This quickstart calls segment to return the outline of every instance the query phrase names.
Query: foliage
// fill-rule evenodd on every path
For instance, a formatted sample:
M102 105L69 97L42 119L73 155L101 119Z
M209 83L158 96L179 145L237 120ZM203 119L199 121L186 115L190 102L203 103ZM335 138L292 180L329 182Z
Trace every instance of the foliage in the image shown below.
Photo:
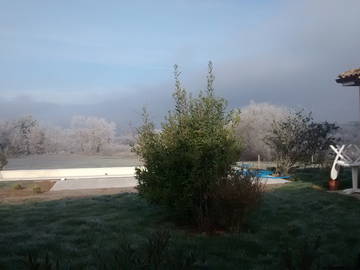
M39 194L40 193L42 193L41 187L37 185L35 185L32 187L33 193Z
M20 184L18 183L14 185L13 188L13 189L17 190L21 190L25 188Z
M277 168L281 173L286 174L298 163L306 164L311 163L313 158L314 162L319 163L323 162L331 144L335 144L337 140L333 135L338 128L335 124L326 122L314 122L310 112L307 116L303 111L298 111L290 114L283 120L273 122L271 133L266 138L267 144L272 148L277 164Z
M241 160L257 160L259 154L262 160L271 160L272 156L271 149L266 143L264 139L269 135L273 122L281 120L290 112L284 107L266 103L257 103L251 102L249 105L241 109L240 120L236 128L236 134L240 139L244 145L244 148L241 154Z
M210 61L207 79L207 90L200 93L197 98L191 97L181 85L179 78L180 73L175 64L175 91L173 95L175 100L175 109L168 114L160 132L156 132L154 124L150 121L148 115L144 112L144 123L138 130L138 140L133 149L143 159L144 167L137 169L136 176L139 182L139 193L149 201L167 206L189 223L195 223L201 227L207 226L210 214L209 209L211 196L218 187L222 178L229 174L232 164L239 158L240 146L235 137L233 128L235 123L231 113L226 113L226 104L225 100L214 96L213 83L214 79L212 63Z

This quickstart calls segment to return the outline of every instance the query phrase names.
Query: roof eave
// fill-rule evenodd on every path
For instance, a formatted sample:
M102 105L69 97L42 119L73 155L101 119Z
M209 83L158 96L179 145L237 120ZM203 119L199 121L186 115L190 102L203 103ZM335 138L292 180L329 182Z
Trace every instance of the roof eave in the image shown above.
M360 86L360 78L354 78L348 77L346 78L340 78L336 79L336 82L342 84L344 86Z

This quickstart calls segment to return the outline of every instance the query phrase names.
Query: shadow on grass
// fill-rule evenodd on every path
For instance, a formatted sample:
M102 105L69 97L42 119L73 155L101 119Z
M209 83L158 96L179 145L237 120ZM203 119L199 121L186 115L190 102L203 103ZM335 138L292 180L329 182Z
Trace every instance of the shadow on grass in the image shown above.
M90 198L66 199L56 201L24 203L20 205L0 204L0 264L9 267L14 267L14 263L19 262L20 258L31 252L36 254L47 251L50 257L71 259L75 267L85 265L95 259L91 256L92 250L107 248L115 248L115 239L125 232L130 241L137 242L150 232L162 226L171 227L171 224L166 223L166 214L160 208L149 205L143 200L132 194L119 194L121 195L99 196Z

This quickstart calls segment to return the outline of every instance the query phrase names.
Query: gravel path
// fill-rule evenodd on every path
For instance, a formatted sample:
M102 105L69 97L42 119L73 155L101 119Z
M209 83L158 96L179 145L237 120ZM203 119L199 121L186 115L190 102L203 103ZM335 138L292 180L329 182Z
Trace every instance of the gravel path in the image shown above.
M89 189L94 189L117 188L125 188L136 187L138 183L134 177L118 177L116 178L99 178L93 179L73 179L69 180L57 181L50 191L70 190ZM274 179L264 178L260 181L266 185L270 185L283 184L290 182L283 179Z
M90 189L96 189L119 188L129 188L137 186L137 180L133 177L122 177L112 178L108 178L76 179L57 181L54 185L50 190L51 191L71 190Z
M138 159L134 153L126 152L124 153L112 156L91 155L69 154L55 154L33 155L17 158L9 158L9 163L5 166L4 170L29 170L56 169L79 168L91 168L114 167L118 167L137 166L142 164Z

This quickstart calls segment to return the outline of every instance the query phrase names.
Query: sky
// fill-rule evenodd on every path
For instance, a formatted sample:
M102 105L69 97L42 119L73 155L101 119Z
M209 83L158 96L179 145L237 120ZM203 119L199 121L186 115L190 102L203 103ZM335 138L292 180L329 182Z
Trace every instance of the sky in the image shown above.
M229 101L229 109L242 107L252 102L266 102L311 111L318 120L344 122L358 119L358 89L351 87L346 88L334 83L338 74L349 69L360 67L360 0L251 0L175 0L171 1L71 0L54 1L42 0L0 0L0 118L5 119L31 114L37 119L63 125L74 115L93 115L106 118L125 126L140 119L142 107L146 106L156 121L160 121L172 106L173 78L173 65L178 64L181 70L183 84L188 91L195 93L205 88L207 64L210 59L214 65L216 93Z

